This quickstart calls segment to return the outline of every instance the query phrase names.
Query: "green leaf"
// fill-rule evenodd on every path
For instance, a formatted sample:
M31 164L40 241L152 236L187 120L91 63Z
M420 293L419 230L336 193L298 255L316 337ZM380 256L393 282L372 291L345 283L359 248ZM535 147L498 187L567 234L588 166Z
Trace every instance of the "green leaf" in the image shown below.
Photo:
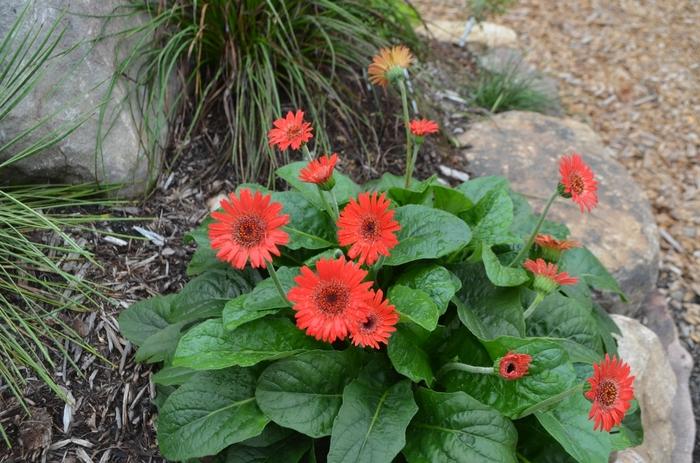
M273 309L278 309L290 306L282 297L279 293L272 278L267 278L258 284L250 293L244 302L244 309L252 311L267 311ZM299 273L299 267L279 267L276 271L281 285L286 294L295 284L294 279Z
M286 247L293 250L302 248L307 249L324 249L335 245L335 226L331 218L320 210L315 204L306 199L303 194L293 191L285 191L272 193L272 200L283 204L283 213L289 215L290 222L285 226L285 231L289 234L290 240Z
M287 318L268 317L247 323L232 331L225 331L221 319L207 320L189 330L180 340L173 361L173 365L186 367L198 370L220 369L235 365L240 366L252 366L262 361L278 359L311 349L324 348L323 344L307 336Z
M172 309L172 302L175 296L174 294L162 296L156 296L134 303L126 310L121 313L119 317L119 325L122 335L135 345L140 346L151 336L165 328L169 325L168 319L170 318Z
M135 360L138 362L155 363L169 360L172 358L182 334L182 329L186 322L180 322L168 326L150 336L144 341L135 354Z
M418 289L413 289L407 286L399 285L394 285L389 289L387 297L394 306L401 316L402 321L406 321L414 323L430 331L435 330L439 316L439 309L427 293Z
M343 390L347 384L353 380L360 370L362 357L354 350L337 351L336 350L308 352L276 362L267 367L259 378L256 394L257 401L262 411L277 424L316 438L331 435L333 422L341 406Z
M482 258L485 268L486 273L489 279L495 286L508 287L518 286L526 282L529 278L526 271L522 268L511 268L502 264L499 259L494 253L489 246L484 245L482 248Z
M465 194L473 203L477 203L489 192L496 189L509 189L509 184L506 178L499 176L485 176L475 178L463 183L456 187L457 190Z
M154 383L167 386L177 385L181 385L188 381L193 377L199 373L196 371L188 368L168 366L163 368L153 375L152 379Z
M433 207L446 211L455 215L458 215L472 208L474 203L462 192L443 185L432 185L431 189L433 193Z
M514 235L521 237L528 237L535 228L540 216L535 214L527 200L522 195L510 190L509 194L513 204L513 211L514 217L511 226L511 230ZM563 224L545 220L540 229L540 233L548 234L559 239L564 239L568 237L570 233L567 227Z
M311 440L307 438L302 437L298 435L293 435L266 447L255 447L237 444L231 446L214 462L219 463L298 463L308 451L311 446Z
M507 190L500 188L488 192L466 215L467 222L471 225L475 242L481 242L484 247L499 244L511 244L518 243L520 240L511 233L510 229L513 219L513 205Z
M563 253L559 266L562 270L585 280L590 287L603 291L609 291L618 294L623 301L628 301L615 278L611 275L594 255L587 248L576 248Z
M480 462L509 463L516 463L515 448L518 434L511 422L503 417L495 410L479 402L464 392L443 393L420 388L416 392L419 411L407 430L407 443L403 452L409 463L447 462L466 463Z
M527 375L516 381L507 381L496 375L477 374L460 371L447 371L440 380L448 391L469 390L477 400L495 408L510 419L516 419L527 415L541 405L566 395L576 384L576 375L565 351L557 342L548 339L532 338L524 339L508 337L502 337L491 341L482 341L490 360L485 362L483 354L472 348L460 350L459 361L466 364L490 366L499 358L511 351L531 355L532 359Z
M245 278L243 273L230 269L225 270L210 270L194 278L181 290L172 303L172 322L181 321L185 322L220 316L223 308L228 301L251 290L251 283Z
M644 433L642 425L641 412L637 402L633 400L632 407L627 413L622 423L615 432L614 429L610 434L611 442L613 446L613 450L619 451L627 448L642 445L644 438Z
M477 264L463 264L450 267L451 271L462 281L462 287L456 297L463 303L458 306L458 314L461 321L478 337L484 339L492 339L503 335L516 336L523 336L525 332L525 325L519 289L498 287L493 285L488 278L483 265Z
M276 308L268 310L261 310L246 308L245 302L250 294L243 294L228 302L224 307L222 314L223 323L224 327L227 331L231 331L248 322L262 318L268 315L272 315L278 313L280 309Z
M333 425L328 463L381 462L391 463L405 445L406 428L418 409L413 398L411 384L407 379L391 385L378 385L372 381L361 377L348 385L343 392L343 402Z
M255 401L254 392L256 378L250 370L232 368L227 370L200 373L171 394L162 407L158 420L158 439L163 456L169 460L183 460L215 454L230 445L260 434L269 420L258 409Z
M555 292L547 296L533 312L527 323L527 335L535 337L551 337L567 339L582 345L598 353L603 353L602 346L602 339L599 333L598 325L592 314L592 309L584 307L578 301Z
M461 220L453 215L443 211L419 205L408 205L397 208L395 217L402 227L397 236L399 244L391 250L391 255L385 261L384 265L395 266L421 259L435 259L459 250L468 245L471 238L470 228Z
M407 272L402 274L397 281L397 283L426 292L433 300L440 310L440 314L444 314L447 310L450 301L455 294L461 287L461 283L457 277L442 266L434 265L419 265L412 268Z
M552 437L579 463L596 463L607 462L612 450L610 434L604 432L594 431L592 421L588 419L588 413L590 409L590 404L579 390L578 394L574 394L560 402L556 407L548 411L540 411L535 413L536 418Z
M423 181L419 181L412 179L408 188L404 187L405 181L403 176L398 176L388 173L384 173L380 179L368 182L364 188L370 191L386 192L389 198L399 205L414 204L426 204L429 200L429 188L434 185L435 176Z
M406 325L401 324L397 326L397 331L393 333L389 341L387 351L390 360L397 372L409 378L414 382L425 381L429 386L434 378L428 355L420 346L421 342L412 330Z
M299 171L309 163L302 161L288 164L277 169L276 174L287 182L291 186L300 192L305 198L319 209L323 209L323 205L319 196L318 189L315 184L306 183L299 180ZM332 191L340 205L349 201L349 199L358 195L360 191L360 187L356 184L347 176L335 170L334 177L336 183Z

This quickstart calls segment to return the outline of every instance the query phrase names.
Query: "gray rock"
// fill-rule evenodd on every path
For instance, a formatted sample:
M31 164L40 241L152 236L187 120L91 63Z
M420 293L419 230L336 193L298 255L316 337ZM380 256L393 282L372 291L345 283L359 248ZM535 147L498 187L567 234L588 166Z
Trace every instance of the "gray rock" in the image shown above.
M655 286L658 274L659 246L656 224L644 192L637 186L623 166L614 160L610 151L604 147L600 139L588 126L570 119L560 119L529 112L506 112L474 124L468 131L458 137L468 163L468 170L479 176L488 175L502 175L510 180L514 190L526 195L539 212L559 180L558 161L561 155L576 151L592 166L599 183L599 205L590 213L582 214L571 201L559 200L553 205L549 218L565 223L571 230L573 238L582 241L617 278L630 300L626 305L615 296L608 294L599 295L600 302L609 310L632 316L638 313L641 302Z
M471 44L478 44L485 47L517 46L517 34L511 29L505 26L488 22L482 22L474 25L466 39L466 43ZM465 31L466 21L452 20L428 20L425 24L421 24L416 30L419 34L430 37L443 42L459 43Z
M118 47L120 37L97 38L138 25L145 18L136 16L110 21L106 26L103 17L129 2L121 0L52 0L32 2L23 26L25 30L33 25L42 25L46 29L65 13L59 24L66 29L56 50L65 51L75 46L71 51L48 62L39 83L27 96L2 122L0 129L0 144L9 140L41 119L50 116L49 122L32 134L31 139L35 140L56 130L72 126L84 116L88 119L66 138L40 155L28 158L0 172L0 183L45 181L75 183L88 182L123 183L127 186L120 192L126 196L135 196L145 192L156 172L158 153L150 153L151 159L146 157L143 120L133 104L136 95L129 90L125 79L118 82L105 112L107 116L102 122L102 149L98 150L97 140L99 131L98 108L105 97L117 62L117 49L126 52L130 47ZM5 36L28 0L0 0L0 36ZM12 153L3 153L2 157L9 158Z

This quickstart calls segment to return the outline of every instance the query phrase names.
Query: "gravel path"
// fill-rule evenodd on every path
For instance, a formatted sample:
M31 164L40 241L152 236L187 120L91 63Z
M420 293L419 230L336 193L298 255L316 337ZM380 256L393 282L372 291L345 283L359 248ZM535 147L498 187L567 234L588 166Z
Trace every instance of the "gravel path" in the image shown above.
M560 1L556 0L519 0L505 15L493 21L515 29L527 61L558 80L563 105L568 115L592 126L645 191L652 204L660 230L662 253L659 287L673 309L681 337L696 362L691 383L696 419L700 416L700 123L700 35L696 32L700 19L700 2L675 0L623 0L612 2L605 0ZM419 0L417 4L424 16L431 19L467 19L464 0ZM700 449L696 443L696 458L700 459Z

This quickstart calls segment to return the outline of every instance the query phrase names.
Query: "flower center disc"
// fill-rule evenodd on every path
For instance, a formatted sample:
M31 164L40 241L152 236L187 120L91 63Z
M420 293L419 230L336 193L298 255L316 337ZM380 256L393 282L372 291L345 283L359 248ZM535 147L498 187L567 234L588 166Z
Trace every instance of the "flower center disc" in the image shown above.
M317 306L320 311L330 315L336 315L342 313L347 307L350 298L348 288L343 284L336 282L330 282L318 289L314 298Z
M377 318L374 314L370 314L364 323L361 324L361 330L364 332L369 332L373 331L377 323Z
M617 387L615 383L611 381L607 381L600 384L597 393L597 398L600 403L608 408L614 404L617 397L618 393Z
M582 177L579 175L574 174L570 178L570 186L571 190L577 194L579 194L583 193L585 185Z
M287 128L287 138L291 140L300 137L302 134L302 129L300 126L294 125L296 126L291 126Z
M250 215L241 217L233 226L233 240L239 245L243 247L249 248L260 244L265 237L266 231L266 223L259 217Z
M516 367L514 363L510 362L512 363L508 363L506 367L506 372L510 374L514 373L516 371Z
M362 239L369 241L373 241L380 237L380 226L379 222L376 218L372 217L365 217L362 222L360 227Z

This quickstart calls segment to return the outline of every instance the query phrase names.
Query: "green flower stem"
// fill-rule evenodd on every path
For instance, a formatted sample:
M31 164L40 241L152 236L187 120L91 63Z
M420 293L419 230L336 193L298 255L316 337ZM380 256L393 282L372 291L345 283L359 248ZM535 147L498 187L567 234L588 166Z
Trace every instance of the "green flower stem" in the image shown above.
M338 216L335 209L331 207L331 206L326 197L323 190L317 184L317 188L322 202L325 209L330 216L335 220L337 220Z
M560 195L556 189L554 194L550 197L545 207L535 228L529 238L527 242L512 261L507 265L510 267L519 262L523 257L527 255L543 223L550 208L556 199Z
M280 282L279 278L273 265L271 261L267 261L267 268L270 275L272 279L279 294L287 305L291 306L291 304L287 297L285 292Z
M335 213L336 213L335 216L337 219L339 216L339 207L337 199L333 189L331 189L330 192L331 197L333 201L332 203L334 207Z
M436 376L439 377L450 371L462 371L470 373L492 375L496 373L493 367L486 367L470 365L458 362L444 364L438 372Z
M306 143L305 143L303 144L302 145L302 151L306 160L310 161L314 159L313 155L310 152Z
M525 311L523 315L524 319L528 319L532 314L540 303L541 303L545 296L545 294L540 292L537 292L537 294L535 298L529 306Z
M407 166L407 172L406 176L408 183L405 185L407 189L410 185L410 182L413 176L413 174L418 153L421 147L421 143L414 143L413 153Z
M403 79L398 79L397 82L401 96L404 122L406 135L406 159L405 182L405 187L408 188L411 180L409 168L412 155L412 136L410 130L410 119L408 102L406 85Z

